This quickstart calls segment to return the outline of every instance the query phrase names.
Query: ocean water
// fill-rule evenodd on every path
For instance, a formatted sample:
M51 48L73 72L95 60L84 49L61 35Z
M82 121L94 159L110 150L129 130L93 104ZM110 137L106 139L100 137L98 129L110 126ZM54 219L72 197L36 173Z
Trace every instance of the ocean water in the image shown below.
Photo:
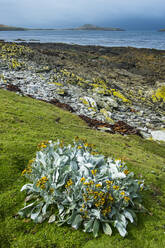
M32 30L28 31L0 31L0 39L7 41L14 41L17 39L22 39L28 42L38 42L45 43L50 42L71 44L88 45L106 46L110 47L119 46L128 47L128 46L140 48L151 48L165 50L165 32L149 31L122 31L124 32L116 31L87 31L59 30Z

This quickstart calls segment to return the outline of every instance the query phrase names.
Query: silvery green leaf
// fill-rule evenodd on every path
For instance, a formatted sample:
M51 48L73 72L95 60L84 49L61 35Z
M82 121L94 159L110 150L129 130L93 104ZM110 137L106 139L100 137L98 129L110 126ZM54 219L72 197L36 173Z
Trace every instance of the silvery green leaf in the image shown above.
M93 229L93 233L94 237L97 237L98 235L100 223L97 219L94 220Z
M97 217L95 218L100 219L101 214L100 216L100 210L94 209L92 209L91 212L92 216Z
M33 208L33 209L31 213L31 219L34 220L37 218L41 211L43 203L41 204L40 204Z
M111 236L112 234L112 230L109 224L107 223L102 223L104 233L107 235Z
M72 223L74 220L77 214L76 210L75 212L74 210L71 215L68 219L67 224L72 224Z
M34 202L30 204L25 206L25 207L20 210L26 210L24 209L31 208L34 204L36 202Z
M84 223L84 228L85 226L84 231L87 232L92 232L93 228L93 224L94 220L92 219L90 220L89 221Z
M89 169L88 169L84 166L83 166L78 170L80 171L80 175L81 175L87 178L88 177L90 172L89 173Z
M133 224L134 220L131 213L128 211L124 210L124 214L126 218L130 220L131 224L132 222Z
M132 209L127 209L127 212L128 210L131 214L135 222L136 220L137 222L137 217L135 213Z
M67 175L66 175L61 179L60 179L56 185L56 189L57 189L63 186L66 182Z
M120 223L117 219L114 223L114 225L118 230L121 236L124 237L126 236L127 232L125 228L122 224L123 223Z
M45 154L41 151L39 151L38 153L38 157L39 163L40 161L45 169L46 165L46 160L45 162L46 159L44 158L46 158Z
M74 208L75 210L76 204L72 204L71 207L70 207L66 210L66 214L69 214Z
M53 223L56 219L56 217L54 213L53 215L51 215L48 221L48 223Z
M26 184L21 188L21 192L25 190L30 189L31 190L33 186L33 184Z
M78 229L81 224L82 220L83 220L81 215L79 214L77 215L76 216L73 222L72 223L72 227L76 229Z
M47 207L50 205L46 203L43 207L42 210L43 215L47 214L46 213Z
M79 154L77 156L77 160L79 164L84 164L85 160L83 156Z
M50 202L52 196L44 193L43 191L42 193L42 197L43 197L45 202L48 203ZM40 195L41 195L41 194L40 193Z
M55 175L55 182L57 182L60 174L59 175L59 170L58 167Z
M28 195L25 199L25 202L27 202L35 198L34 194L32 194Z
M104 160L104 156L102 155L96 155L98 156L94 156L92 160L93 160L93 164L98 167L98 166L102 166L105 162Z
M47 217L43 215L39 215L39 217L38 215L34 221L37 223L42 223L46 218Z
M56 223L59 227L66 223L67 222L66 219L62 219L64 220L60 219L60 221L56 221Z
M18 214L22 217L26 215L27 211L29 211L29 208L30 210L33 206L35 202L32 203L19 210Z
M64 210L64 209L63 205L58 205L59 214L61 215L61 214Z
M93 167L93 164L88 162L89 163L84 163L84 166L89 170L93 169L94 165Z
M123 214L119 214L118 216L119 220L122 224L125 228L127 225L127 221L124 215Z
M123 172L119 172L117 167L115 166L117 165L112 165L109 170L109 174L111 175L112 180L118 179L122 179L127 177L126 176Z
M78 168L77 163L75 161L71 161L70 164L71 169L73 170L77 170Z
M70 196L67 195L66 197L69 202L71 203L73 200Z
M110 213L109 214L110 219L112 219L113 216L116 215L117 211L116 208L113 207Z

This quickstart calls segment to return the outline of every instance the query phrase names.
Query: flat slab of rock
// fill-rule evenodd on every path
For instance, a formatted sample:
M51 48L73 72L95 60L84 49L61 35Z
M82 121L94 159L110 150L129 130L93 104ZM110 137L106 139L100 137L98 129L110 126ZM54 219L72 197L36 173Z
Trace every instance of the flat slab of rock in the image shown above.
M152 139L158 141L164 141L165 143L165 130L157 130L155 131L151 131Z

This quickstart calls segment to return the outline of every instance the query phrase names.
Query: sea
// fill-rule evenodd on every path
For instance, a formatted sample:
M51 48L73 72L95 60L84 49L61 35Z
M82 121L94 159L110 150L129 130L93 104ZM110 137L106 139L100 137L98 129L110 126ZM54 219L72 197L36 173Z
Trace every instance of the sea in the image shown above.
M151 31L99 31L91 30L89 31L83 30L30 30L28 31L0 31L0 40L3 40L11 42L15 41L19 43L18 39L25 40L23 41L29 42L52 43L65 43L69 44L90 45L110 47L126 47L147 48L165 50L165 32Z

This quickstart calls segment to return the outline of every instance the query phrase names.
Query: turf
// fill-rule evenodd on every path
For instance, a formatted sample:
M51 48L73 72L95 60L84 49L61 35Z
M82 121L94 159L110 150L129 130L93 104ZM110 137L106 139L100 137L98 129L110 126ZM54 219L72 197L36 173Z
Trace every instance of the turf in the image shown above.
M158 248L165 247L165 146L163 143L159 144L153 141L148 141L136 136L129 136L113 135L89 129L85 122L74 114L69 113L50 104L35 100L27 97L23 97L11 92L0 90L0 192L0 247L5 248L9 247L26 248L54 247L59 248L101 248L105 247L110 248L114 247L121 248L125 247L130 248ZM128 225L128 236L122 238L114 228L111 238L101 233L96 240L91 234L84 233L81 229L77 231L68 226L57 227L56 223L50 224L45 223L41 224L36 224L28 219L20 219L17 215L18 211L23 205L25 194L20 192L21 187L25 184L26 180L21 174L29 159L34 158L37 148L37 144L43 140L50 140L63 139L66 144L71 143L75 136L88 139L88 142L95 144L99 152L107 156L111 156L124 159L128 166L129 170L134 172L136 177L143 177L147 186L147 190L142 193L144 206L148 209L148 213L144 213L138 214L138 221L136 226L131 224ZM55 120L60 117L59 123Z

